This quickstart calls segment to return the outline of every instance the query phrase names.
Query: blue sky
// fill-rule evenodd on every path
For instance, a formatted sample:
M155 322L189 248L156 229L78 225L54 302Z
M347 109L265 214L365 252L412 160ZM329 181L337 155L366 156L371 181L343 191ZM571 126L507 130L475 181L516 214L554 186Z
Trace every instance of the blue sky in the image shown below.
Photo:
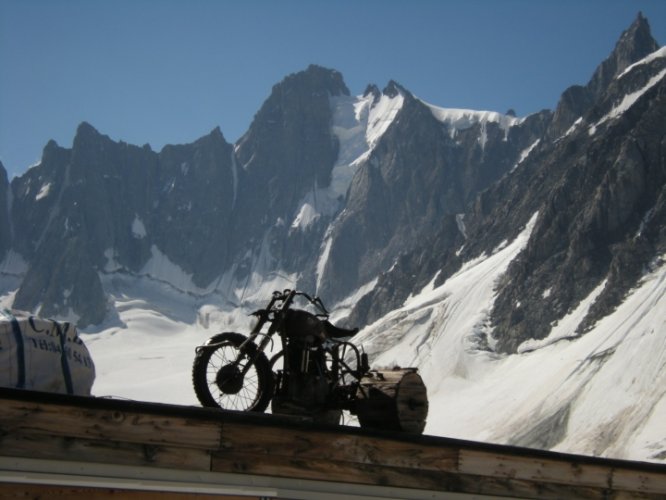
M382 88L392 78L422 99L438 106L503 111L513 108L520 117L555 105L562 91L571 84L586 84L596 66L610 53L620 35L641 10L649 20L653 35L661 45L666 44L666 1L662 0L283 0L279 1L129 0L0 0L0 159L12 177L39 160L43 148L50 138L69 148L79 122L86 121L111 138L139 145L148 143L158 152L165 144L190 143L219 125L228 142L234 142L244 133L274 84L313 63L340 70L352 94L361 94L369 82Z

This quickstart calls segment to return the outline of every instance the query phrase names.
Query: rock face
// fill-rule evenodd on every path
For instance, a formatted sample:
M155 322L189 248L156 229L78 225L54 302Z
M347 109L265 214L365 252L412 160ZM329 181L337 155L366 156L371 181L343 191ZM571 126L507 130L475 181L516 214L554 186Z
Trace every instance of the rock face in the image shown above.
M291 75L273 87L271 94L256 115L248 131L240 140L236 147L235 161L240 172L233 230L236 259L242 251L246 257L242 262L238 278L243 279L256 268L258 259L268 259L270 267L292 273L313 268L314 255L318 252L321 237L326 226L326 220L318 220L313 224L308 224L306 233L293 230L292 225L305 203L317 210L317 192L330 185L332 169L338 157L339 143L331 127L332 117L331 98L350 95L339 72L312 65L302 72Z
M525 179L532 186L544 186L530 192L529 196L541 197L542 203L532 202L527 210L537 208L539 217L528 247L513 264L501 283L493 314L500 348L511 351L526 338L541 338L549 332L549 325L560 318L606 279L607 283L590 316L591 322L619 304L621 297L638 278L651 259L663 253L663 222L661 200L665 196L666 165L657 145L664 143L664 129L657 124L665 118L663 81L643 96L632 108L632 113L623 114L590 135L592 116L588 114L576 131L562 141L541 165L553 167L545 177L543 167ZM496 210L504 212L507 206L503 203Z
M433 108L418 100L395 82L391 82L377 98L402 101L399 114L384 133L351 183L344 212L335 220L330 233L331 247L324 273L323 295L342 298L360 284L367 283L392 266L398 256L419 248L441 226L452 227L448 221L457 214L462 214L478 193L496 181L518 161L520 153L543 133L543 125L538 117L524 122L497 115L493 121L471 113L463 127L455 123L456 112Z
M505 241L511 241L536 212L538 219L527 247L511 265L497 286L497 296L491 316L496 350L513 353L524 340L545 338L554 323L561 319L597 288L603 286L578 333L614 309L643 273L664 252L664 230L663 201L666 196L666 166L663 148L666 139L664 98L666 58L659 56L622 73L638 59L645 57L657 45L649 36L647 22L640 15L632 27L624 33L613 54L602 64L586 87L572 87L564 93L556 111L546 128L542 138L513 170L480 194L465 216L466 238L462 239L441 232L437 238L463 247L454 254L450 245L448 254L433 256L442 263L439 267L420 252L400 260L400 268L380 281L375 297L365 297L364 303L376 304L389 291L401 290L396 284L406 274L425 265L431 278L436 267L440 270L436 283L441 283L460 267L460 263L484 254L490 254ZM403 293L389 293L388 303L394 308L408 296ZM381 309L369 318L373 319L387 312ZM424 286L429 278L419 279L419 286Z
M339 72L314 65L277 83L245 134L235 145L227 143L218 128L190 145L166 146L161 152L113 141L85 123L79 127L71 150L51 142L45 147L41 163L7 185L6 174L0 176L0 258L12 250L29 264L13 305L53 316L76 317L80 325L100 323L111 311L107 277L148 275L201 297L216 293L215 300L242 301L248 286L287 276L291 286L318 293L330 304L355 296L347 321L358 326L375 321L430 282L440 283L470 259L489 253L516 236L535 213L539 215L530 241L499 283L492 318L496 349L512 353L524 339L546 337L550 327L601 284L606 283L589 312L586 325L608 313L665 248L664 80L665 54L643 59L658 48L641 14L586 84L567 88L554 112L546 110L524 118L498 113L438 108L420 100L394 81L382 90L371 84L363 96L351 96ZM188 283L175 283L168 269L177 269Z
M8 251L11 247L11 230L9 218L9 201L8 197L9 193L9 185L7 177L7 173L2 163L0 161L0 262L4 259Z

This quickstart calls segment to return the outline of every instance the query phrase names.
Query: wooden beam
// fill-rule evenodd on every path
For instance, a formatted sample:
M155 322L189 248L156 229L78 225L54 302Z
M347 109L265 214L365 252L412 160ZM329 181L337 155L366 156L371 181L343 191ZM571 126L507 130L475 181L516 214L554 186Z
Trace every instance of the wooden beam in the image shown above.
M144 467L207 474L234 474L316 481L331 481L342 484L399 488L404 492L424 491L532 498L666 498L666 465L605 459L434 437L394 433L368 432L358 428L317 426L295 419L191 407L68 396L0 389L0 456Z
M55 435L88 439L110 440L153 445L166 445L205 449L216 449L219 443L221 426L219 422L194 420L179 416L163 415L156 411L150 412L125 408L112 409L89 407L81 407L64 404L45 404L37 400L29 401L4 400L2 412L0 416L0 427L5 434L9 433L28 432L33 434Z
M211 456L209 451L194 448L176 447L120 441L115 439L88 439L53 435L19 432L0 436L0 455L27 458L37 458L62 461L73 460L88 462L140 466L148 466L198 471L209 471L211 467Z
M260 496L216 495L210 494L149 491L140 491L116 488L71 487L56 485L6 483L0 483L0 498L9 499L13 498L30 499L39 499L46 498L50 500L65 500L73 498L80 498L88 500L117 500L121 498L125 500L212 500L222 498L229 500L260 500Z

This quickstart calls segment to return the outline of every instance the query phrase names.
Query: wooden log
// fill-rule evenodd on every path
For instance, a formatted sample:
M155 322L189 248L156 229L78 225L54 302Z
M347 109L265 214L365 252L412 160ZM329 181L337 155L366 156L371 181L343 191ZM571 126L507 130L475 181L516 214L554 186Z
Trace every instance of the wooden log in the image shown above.
M356 396L354 411L358 417L360 425L364 428L372 428L381 430L396 431L418 434L422 433L425 426L428 410L428 401L426 388L420 376L415 368L397 368L390 370L373 370L361 380Z

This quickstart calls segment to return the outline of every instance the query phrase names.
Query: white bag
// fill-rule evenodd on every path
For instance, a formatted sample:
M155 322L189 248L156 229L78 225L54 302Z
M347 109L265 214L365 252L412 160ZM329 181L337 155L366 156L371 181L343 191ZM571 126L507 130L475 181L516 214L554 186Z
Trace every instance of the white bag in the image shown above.
M75 327L69 323L43 319L23 313L0 310L0 386L24 389L80 395L90 395L95 376L95 367L88 350L78 335Z

